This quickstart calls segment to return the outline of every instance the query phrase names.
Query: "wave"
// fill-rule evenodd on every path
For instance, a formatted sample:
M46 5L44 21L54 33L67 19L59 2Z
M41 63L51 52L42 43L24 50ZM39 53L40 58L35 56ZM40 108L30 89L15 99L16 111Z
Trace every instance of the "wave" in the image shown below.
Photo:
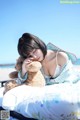
M9 63L11 64L0 64L0 68L14 68L15 66L15 64L13 63Z

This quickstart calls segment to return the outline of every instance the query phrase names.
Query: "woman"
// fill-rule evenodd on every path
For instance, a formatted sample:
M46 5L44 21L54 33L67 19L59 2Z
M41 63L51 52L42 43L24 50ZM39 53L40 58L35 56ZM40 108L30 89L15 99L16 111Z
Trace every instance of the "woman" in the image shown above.
M80 80L80 72L74 70L72 62L73 62L73 57L76 59L73 55L69 53L57 48L51 44L48 44L47 47L43 41L42 41L37 37L33 35L25 32L19 40L18 45L18 51L20 55L21 56L25 58L25 59L22 65L22 69L19 73L18 75L22 82L26 80L27 78L27 74L28 64L29 64L34 60L36 60L42 63L42 71L46 79L46 83L47 85L52 84L54 84L56 85L46 86L41 88L39 87L31 87L22 85L22 86L17 87L11 91L4 95L3 102L3 107L6 108L17 111L18 112L27 117L42 120L54 120L52 119L59 120L78 120L78 116L80 118L79 113L80 115L80 82L79 82L76 82ZM61 82L78 83L74 84L55 84L56 83L63 83ZM11 101L6 100L9 98L12 98L12 103L11 105ZM24 92L24 91L28 91L29 92Z
M59 50L57 49L58 50L53 49L55 50L48 48L50 49L46 48L50 46L48 45L47 47L44 42L36 36L33 35L29 33L24 33L20 39L19 38L18 47L18 51L20 55L21 56L25 58L24 63L23 61L22 69L19 73L18 75L21 80L25 81L27 78L27 68L26 70L27 65L31 63L34 60L36 60L42 63L42 71L46 80L46 84L52 84L66 81L61 78L58 77L63 73L61 72L65 69L63 69L67 64L68 62L69 64L69 59L68 54L60 49Z

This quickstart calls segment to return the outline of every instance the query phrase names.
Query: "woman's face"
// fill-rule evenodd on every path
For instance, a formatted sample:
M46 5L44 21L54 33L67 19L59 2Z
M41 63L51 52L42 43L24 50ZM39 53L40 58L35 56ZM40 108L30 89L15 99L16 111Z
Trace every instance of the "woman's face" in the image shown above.
M29 57L31 57L40 62L41 61L45 58L44 57L42 51L39 49L35 49L30 53Z

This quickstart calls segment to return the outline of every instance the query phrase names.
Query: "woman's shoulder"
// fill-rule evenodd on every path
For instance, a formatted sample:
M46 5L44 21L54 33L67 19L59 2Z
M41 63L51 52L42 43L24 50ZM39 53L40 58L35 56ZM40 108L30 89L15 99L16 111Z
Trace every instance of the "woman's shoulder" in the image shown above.
M68 55L63 51L59 51L47 50L47 52L46 59L54 57L56 57L56 56L60 58L67 59L68 59Z
M69 59L67 54L64 52L58 52L57 56L58 64L62 65L66 63L67 63L68 59Z
M51 50L47 50L47 54L45 58L45 61L46 63L52 60L53 59L57 58L57 61L59 65L61 65L67 62L68 61L68 57L66 53L61 51L61 52Z
M59 53L58 51L58 56L62 58L68 59L68 55L65 53L67 52L61 51Z
M56 57L56 52L52 50L47 50L47 55L45 56L45 60L50 61L48 60L52 60L51 59Z

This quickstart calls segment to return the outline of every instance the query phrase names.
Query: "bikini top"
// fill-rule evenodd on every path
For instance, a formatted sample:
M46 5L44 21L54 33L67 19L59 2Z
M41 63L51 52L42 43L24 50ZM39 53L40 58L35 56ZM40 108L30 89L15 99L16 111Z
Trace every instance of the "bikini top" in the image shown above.
M61 70L61 68L58 64L58 59L57 58L59 51L57 51L56 54L55 58L56 56L56 68L53 76L51 77L55 78L60 74Z
M53 78L56 78L61 72L61 67L58 65L57 64L55 71Z

